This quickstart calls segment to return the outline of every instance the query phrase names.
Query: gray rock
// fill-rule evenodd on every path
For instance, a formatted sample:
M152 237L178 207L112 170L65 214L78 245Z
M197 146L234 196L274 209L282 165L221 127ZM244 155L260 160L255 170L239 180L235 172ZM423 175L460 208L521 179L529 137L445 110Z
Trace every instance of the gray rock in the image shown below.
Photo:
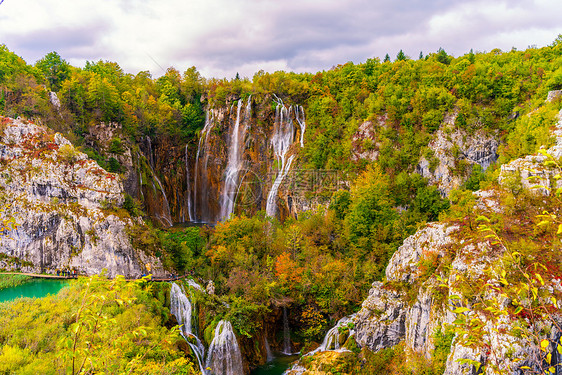
M406 303L402 300L403 294L383 288L383 284L379 282L375 282L370 292L369 297L362 303L362 308L357 314L355 318L355 336L357 343L361 346L367 346L371 351L376 351L396 345L405 337Z
M104 268L110 277L120 274L130 277L137 277L150 271L156 275L164 273L159 261L133 248L127 229L134 224L129 217L117 217L111 207L119 207L123 201L123 187L119 176L106 172L84 154L75 150L68 140L59 134L51 135L47 129L21 120L9 122L0 141L0 186L4 192L6 208L0 215L15 218L18 227L2 239L0 252L19 259L23 270L31 272L54 272L58 269L73 268L84 274L100 274ZM16 269L18 264L4 262L0 267Z

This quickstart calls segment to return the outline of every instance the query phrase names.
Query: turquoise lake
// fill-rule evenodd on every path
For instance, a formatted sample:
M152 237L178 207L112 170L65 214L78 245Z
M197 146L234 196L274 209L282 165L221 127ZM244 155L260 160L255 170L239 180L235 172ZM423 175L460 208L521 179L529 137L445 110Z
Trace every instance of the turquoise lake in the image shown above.
M9 288L0 290L0 303L10 301L20 297L37 298L41 298L51 294L56 294L65 286L69 284L68 280L37 279L36 279L32 279L24 284Z

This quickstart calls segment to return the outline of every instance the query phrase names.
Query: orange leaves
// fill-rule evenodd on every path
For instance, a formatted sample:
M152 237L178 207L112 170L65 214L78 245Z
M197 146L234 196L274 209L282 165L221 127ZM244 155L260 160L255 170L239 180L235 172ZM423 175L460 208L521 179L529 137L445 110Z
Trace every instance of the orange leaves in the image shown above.
M298 283L301 281L304 268L299 266L293 259L292 261L290 254L286 252L284 252L276 258L275 265L275 271L276 275L282 283Z

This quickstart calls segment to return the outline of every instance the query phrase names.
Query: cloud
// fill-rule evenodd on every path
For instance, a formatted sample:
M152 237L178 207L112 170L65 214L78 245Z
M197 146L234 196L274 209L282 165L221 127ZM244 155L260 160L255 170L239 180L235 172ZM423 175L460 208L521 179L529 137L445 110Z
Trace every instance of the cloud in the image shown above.
M544 45L550 43L562 28L562 4L559 0L511 1L492 2L476 0L348 0L290 0L282 1L260 0L97 0L75 0L68 2L49 0L9 0L0 5L0 41L31 63L54 49L73 64L83 65L86 60L104 59L118 62L127 71L133 73L147 69L157 76L172 65L180 71L194 65L207 77L232 77L237 73L250 77L258 70L319 71L347 61L361 62L371 57L382 57L387 53L394 57L399 49L416 58L420 50L431 53L442 47L449 53L460 55L472 48L480 50L523 48L530 44Z

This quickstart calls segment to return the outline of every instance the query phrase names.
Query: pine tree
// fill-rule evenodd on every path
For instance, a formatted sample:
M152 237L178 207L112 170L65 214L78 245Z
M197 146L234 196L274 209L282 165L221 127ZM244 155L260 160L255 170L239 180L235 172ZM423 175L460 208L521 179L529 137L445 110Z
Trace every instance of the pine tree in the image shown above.
M390 62L390 57L388 53L385 55L385 57L383 61L384 62Z
M397 55L396 60L399 61L405 61L407 58L402 49L401 49Z

